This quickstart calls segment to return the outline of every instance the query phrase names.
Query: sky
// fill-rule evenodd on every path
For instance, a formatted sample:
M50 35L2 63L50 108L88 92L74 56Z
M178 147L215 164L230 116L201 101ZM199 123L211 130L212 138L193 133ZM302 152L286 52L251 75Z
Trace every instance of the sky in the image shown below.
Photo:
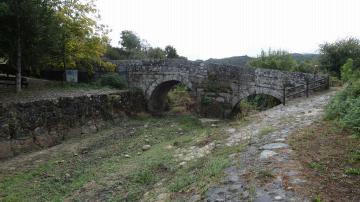
M327 42L331 42L348 37L360 37L360 0L98 0L97 4L101 17L101 23L108 25L112 31L109 35L113 46L118 46L121 31L126 30L134 31L139 37L146 40L153 47L159 47L164 48L167 44L175 47L179 54L193 60L200 59L205 60L209 58L220 58L243 55L256 56L260 54L261 50L280 49L295 53L318 53L319 45Z

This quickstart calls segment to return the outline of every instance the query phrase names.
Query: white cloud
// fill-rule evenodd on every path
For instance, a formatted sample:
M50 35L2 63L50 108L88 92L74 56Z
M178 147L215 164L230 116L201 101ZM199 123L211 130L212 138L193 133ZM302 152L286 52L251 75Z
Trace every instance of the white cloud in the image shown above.
M107 24L113 30L110 35L113 45L117 45L122 30L131 30L136 32L141 38L145 39L153 46L164 47L169 44L174 45L180 54L192 59L219 58L245 54L255 56L263 49L272 48L276 49L280 48L293 52L316 52L319 44L351 36L360 37L360 1L356 0L98 0L97 4L102 16L102 23Z

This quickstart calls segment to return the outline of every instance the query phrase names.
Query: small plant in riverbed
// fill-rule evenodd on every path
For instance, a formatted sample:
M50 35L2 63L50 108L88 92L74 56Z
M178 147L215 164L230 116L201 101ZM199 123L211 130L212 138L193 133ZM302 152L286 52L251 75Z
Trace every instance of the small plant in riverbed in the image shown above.
M322 200L320 196L318 194L314 200L313 198L313 202L322 202Z
M135 181L136 182L142 184L148 185L154 182L155 178L154 172L150 169L146 168L141 170L137 173L136 173L134 177Z
M345 174L350 175L360 175L360 168L349 168L345 170Z
M315 170L320 171L324 170L324 166L316 162L311 162L308 164L310 168Z
M259 136L261 137L269 134L275 131L276 130L272 127L268 126L268 127L261 128L259 132Z
M183 175L179 175L181 176L175 178L174 182L169 186L169 190L172 192L177 192L181 191L185 188L195 182L195 177L191 174L183 173Z
M274 175L271 171L267 170L261 170L257 172L257 178L265 179L274 178Z

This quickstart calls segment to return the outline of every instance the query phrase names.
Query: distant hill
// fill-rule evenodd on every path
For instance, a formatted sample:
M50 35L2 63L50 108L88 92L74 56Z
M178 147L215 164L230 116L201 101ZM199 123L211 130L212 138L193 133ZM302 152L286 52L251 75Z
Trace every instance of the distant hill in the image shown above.
M304 61L317 59L319 56L319 54L306 53L304 54L297 53L293 53L291 54L296 61L300 62Z
M248 66L248 62L255 58L247 56L233 56L235 57L231 57L218 59L211 58L205 61L205 62L214 63L227 64L245 67ZM318 58L319 56L318 54L314 54L310 53L309 54L291 53L291 54L296 61L299 62L305 61L308 60L313 60Z
M249 61L253 59L252 57L246 56L236 56L232 57L219 59L215 59L211 58L204 62L214 63L227 64L239 66L243 66L245 67Z

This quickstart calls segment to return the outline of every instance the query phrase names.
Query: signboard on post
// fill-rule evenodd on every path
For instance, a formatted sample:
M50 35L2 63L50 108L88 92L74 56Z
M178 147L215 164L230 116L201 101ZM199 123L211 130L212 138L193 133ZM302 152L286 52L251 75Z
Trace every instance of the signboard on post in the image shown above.
M78 70L66 70L66 81L69 82L78 83Z

